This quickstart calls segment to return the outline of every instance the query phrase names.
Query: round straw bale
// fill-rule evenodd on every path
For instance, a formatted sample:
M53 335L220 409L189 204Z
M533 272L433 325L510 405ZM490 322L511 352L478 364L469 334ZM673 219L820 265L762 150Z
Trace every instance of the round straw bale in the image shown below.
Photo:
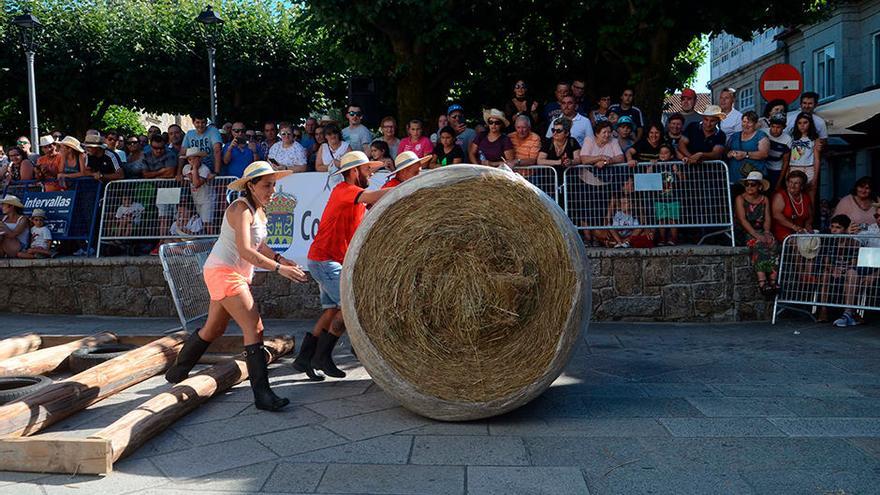
M453 421L484 418L510 411L540 395L561 373L578 338L590 320L590 266L578 232L552 199L517 174L483 166L457 165L426 172L395 188L372 208L357 231L348 249L341 278L342 309L352 342L363 365L377 383L406 408L430 418Z

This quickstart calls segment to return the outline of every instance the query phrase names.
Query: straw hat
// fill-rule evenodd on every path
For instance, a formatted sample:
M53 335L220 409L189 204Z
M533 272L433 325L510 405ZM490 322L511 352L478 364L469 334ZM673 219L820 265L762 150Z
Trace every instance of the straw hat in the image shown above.
M46 216L46 212L42 209L37 208L39 209L34 209L31 215L31 218L45 218Z
M422 158L419 158L413 151L406 151L399 154L394 161L394 170L388 175L393 175L408 167L418 164L423 164L431 160L434 156L429 154Z
M83 153L84 151L79 140L71 136L66 136L58 143L65 146L66 146L79 152Z
M100 136L91 134L86 136L82 144L82 145L86 147L90 147L95 148L93 147L107 148Z
M759 171L753 171L748 173L747 177L740 180L740 182L744 184L747 182L756 181L762 183L763 190L767 191L770 187L770 184L768 180L764 179L762 173Z
M707 105L703 112L698 112L700 115L719 118L720 120L724 120L728 115L722 110L720 106L716 105Z
M489 118L495 118L501 120L504 124L505 128L509 126L509 121L505 115L503 111L493 108L492 109L484 110L483 113L484 122L488 125Z
M275 170L269 162L263 161L257 161L250 164L243 172L242 177L232 182L228 185L228 189L239 191L244 190L246 183L256 178L267 175L275 175L277 179L289 175L294 172L287 170L283 170L279 171Z
M819 236L797 236L797 247L799 254L806 259L811 260L817 257L821 246L821 242Z
M380 161L371 161L363 151L351 151L342 156L339 170L336 171L330 175L332 176L340 174L350 169L358 167L365 164L369 164L374 169L378 169L383 167L384 163Z
M203 157L207 155L207 154L198 147L189 147L186 151L185 158L196 157Z
M21 208L25 208L18 197L10 194L7 194L1 201L0 199L0 204L9 204L16 207Z
M56 142L52 135L47 135L39 137L38 146L40 147L49 146L55 143Z

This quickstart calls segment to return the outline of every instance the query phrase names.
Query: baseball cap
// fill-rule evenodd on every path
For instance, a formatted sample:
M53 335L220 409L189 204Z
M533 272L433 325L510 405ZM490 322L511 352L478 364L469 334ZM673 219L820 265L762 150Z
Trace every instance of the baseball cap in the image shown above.
M682 90L681 95L682 97L687 96L696 99L697 95L695 91L694 90L690 88L685 88L687 89Z
M453 104L448 107L447 112L447 116L455 111L459 111L463 112L464 111L463 107L459 104Z
M771 124L780 124L785 125L787 122L787 118L785 114L780 112L778 112L771 116L769 120L770 125Z

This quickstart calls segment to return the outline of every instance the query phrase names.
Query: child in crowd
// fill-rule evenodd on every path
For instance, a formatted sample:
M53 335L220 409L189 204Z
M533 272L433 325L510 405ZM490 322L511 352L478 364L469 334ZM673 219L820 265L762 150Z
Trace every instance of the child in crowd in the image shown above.
M140 224L142 216L145 210L144 206L138 202L133 202L131 195L126 195L122 197L122 203L117 209L115 214L116 224L116 235L122 237L131 237L133 228Z
M203 223L198 214L191 214L190 209L184 205L179 205L177 217L170 229L170 234L177 237L187 237L199 235L203 228Z
M844 237L823 239L823 244L821 248L817 272L821 273L821 279L819 285L819 302L853 305L855 301L859 278L857 267L858 253L860 244L856 239ZM854 309L847 307L842 315L832 323L836 327L845 327L859 325L863 323L862 319L856 315ZM845 234L851 223L850 217L843 215L835 215L830 222L830 233L840 235ZM817 322L829 322L827 307L822 307L819 311ZM843 301L839 300L842 294Z
M624 248L633 247L650 247L653 243L653 233L647 230L636 228L641 225L640 220L635 216L632 205L633 199L630 194L623 193L611 199L608 208L608 217L607 222L613 227L631 227L624 229L611 229L595 231L593 238L603 242L606 247Z
M212 224L215 195L211 180L215 176L206 165L202 164L201 157L205 154L197 148L189 148L186 153L187 164L182 168L182 174L185 182L189 184L192 200L198 215L203 223L206 232L205 233L209 235L213 234Z
M381 139L376 139L370 145L370 158L375 161L380 161L384 163L386 170L393 171L394 167L394 162L390 157L390 150L387 142Z
M421 120L413 119L408 123L407 127L408 137L401 140L398 149L398 154L408 151L412 151L420 158L431 154L433 150L433 145L429 139L423 135L423 125Z
M657 199L654 204L655 215L659 224L674 224L679 222L681 215L681 206L677 192L678 185L685 179L679 164L663 165L664 170L661 174L662 178L662 188ZM674 227L667 229L662 228L658 230L659 246L675 246L678 242L678 229ZM658 158L660 162L670 162L676 159L674 151L668 143L660 144ZM650 173L653 167L649 167L648 172Z
M45 211L41 209L35 209L32 214L31 219L32 226L30 230L30 247L17 253L17 258L30 259L34 259L47 258L51 256L51 252L50 247L52 239L52 235L50 230L45 223Z

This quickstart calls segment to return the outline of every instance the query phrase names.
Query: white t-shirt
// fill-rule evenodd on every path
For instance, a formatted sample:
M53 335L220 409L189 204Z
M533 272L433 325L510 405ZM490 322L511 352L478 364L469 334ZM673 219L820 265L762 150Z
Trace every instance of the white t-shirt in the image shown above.
M588 118L578 113L572 120L572 124L570 136L576 139L582 147L586 138L594 138L594 135L591 122ZM546 134L546 138L552 138L552 130L558 116L549 126Z
M170 230L170 234L174 236L182 236L182 237L199 234L203 227L203 223L199 215L195 214L190 217L185 226L179 226L179 219L173 224ZM182 228L187 229L190 233L183 232Z
M30 247L35 248L49 249L49 244L53 238L50 230L45 224L43 227L32 227L30 232L31 238L30 243Z
M141 217L145 209L143 205L137 202L132 202L130 206L119 205L115 215L116 219L129 218L135 225L141 221Z
M335 151L331 152L329 145L326 143L322 144L319 151L321 154L323 162L328 168L328 174L332 174L338 170L338 167L334 164L333 159L339 159L340 161L343 155L351 150L349 143L345 141L342 141L340 147ZM331 189L343 181L342 174L329 177L328 182L329 186Z
M191 165L187 163L181 171L185 181L189 183L192 197L194 203L198 203L213 202L213 189L207 184L203 184L200 188L195 188L192 181L191 171L192 169ZM203 180L207 180L211 174L211 170L205 165L203 164L199 166L198 173Z
M814 160L814 141L806 136L804 136L798 139L792 139L791 146L790 166L807 167L812 167Z
M820 139L827 139L828 135L826 123L824 119L816 114L812 114L814 125ZM801 113L800 110L787 113L787 121L785 131L786 132L790 133L794 127L796 117Z
M283 167L301 166L307 164L307 158L305 148L298 142L294 141L291 146L285 148L280 141L272 145L268 153L268 158L273 160Z
M731 109L726 118L720 122L720 128L727 136L731 136L733 132L738 132L742 131L742 113L732 107Z

